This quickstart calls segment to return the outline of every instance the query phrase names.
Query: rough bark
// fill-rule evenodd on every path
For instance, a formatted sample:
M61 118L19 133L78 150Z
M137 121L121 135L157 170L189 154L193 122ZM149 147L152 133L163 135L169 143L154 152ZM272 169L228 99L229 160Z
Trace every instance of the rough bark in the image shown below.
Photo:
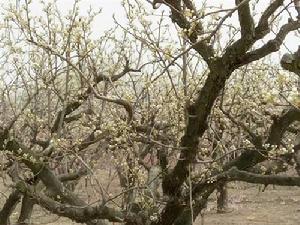
M10 225L10 223L9 219L15 208L19 202L21 198L22 194L17 190L13 190L13 191L8 198L5 203L3 207L0 212L0 225Z
M217 188L217 212L220 213L224 213L228 211L228 195L227 184L225 183L220 183Z
M216 58L213 51L207 51L208 47L199 48L200 45L193 45L194 49L199 53L208 64L210 72L204 85L198 94L197 98L188 108L188 120L185 133L182 138L180 146L183 148L180 155L180 159L172 171L163 179L163 192L172 197L165 207L159 220L156 224L161 224L168 225L173 223L175 219L173 215L181 215L185 207L181 207L182 201L178 199L181 194L181 186L188 176L188 165L191 164L196 155L198 146L199 140L203 135L207 128L207 119L211 112L212 107L219 93L224 86L226 81L234 70L251 62L258 60L271 53L278 51L288 33L300 27L299 21L290 21L281 27L275 38L269 41L261 47L248 52L255 42L270 32L269 27L268 20L279 7L283 4L282 0L278 0L271 3L263 13L253 32L253 24L248 5L245 5L238 9L240 18L240 22L242 33L241 38L226 49L224 55L220 58ZM239 169L248 168L266 159L264 155L268 150L262 149L260 152L256 151L246 151L236 160L227 164L222 168L226 171L236 165ZM268 142L273 143L277 143L281 138L286 128L296 120L295 116L299 116L297 112L291 110L285 115L281 117L272 124ZM184 29L189 29L189 22L181 15L172 13L173 21L179 26ZM192 43L196 42L197 34L202 33L200 24L188 37ZM202 185L198 188L198 194L203 192L203 190L210 189L211 185ZM200 41L196 43L206 44Z
M29 225L30 223L32 213L34 205L34 200L29 197L31 196L25 195L24 194L22 201L22 203L20 215L18 219L18 225Z

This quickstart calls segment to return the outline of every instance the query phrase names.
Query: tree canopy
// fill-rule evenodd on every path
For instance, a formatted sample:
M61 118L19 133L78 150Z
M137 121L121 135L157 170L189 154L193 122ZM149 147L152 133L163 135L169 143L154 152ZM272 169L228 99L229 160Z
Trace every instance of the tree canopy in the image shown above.
M79 223L94 224L122 223L128 225L156 224L167 225L192 224L205 208L210 195L221 186L233 181L241 181L265 185L300 186L300 177L283 173L292 167L300 175L300 107L299 85L300 67L300 48L298 49L300 21L293 1L275 0L270 1L248 0L234 0L224 6L210 5L207 1L177 0L154 1L134 0L120 1L126 18L113 17L115 26L96 36L94 29L103 25L105 21L96 20L101 11L93 10L83 13L80 7L84 2L76 0L67 13L63 13L58 2L34 0L3 5L1 29L0 116L0 144L2 184L7 187L7 197L1 206L0 225L7 225L16 206L21 199L21 208L18 223L29 223L35 204L52 213ZM287 42L290 37L295 49L288 49ZM39 12L33 12L37 5L41 8Z

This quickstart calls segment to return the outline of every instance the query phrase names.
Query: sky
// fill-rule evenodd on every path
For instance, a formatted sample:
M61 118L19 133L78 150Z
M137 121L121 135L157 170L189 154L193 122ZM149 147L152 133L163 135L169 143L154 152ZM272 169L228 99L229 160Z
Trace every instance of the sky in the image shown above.
M89 8L96 9L102 8L102 13L96 18L93 29L95 36L101 35L104 31L114 26L114 22L112 17L114 14L119 22L125 21L125 14L123 9L121 5L122 0L81 0L80 5L80 10L83 14L88 11ZM288 49L295 52L300 44L299 31L298 33L298 37L295 36L295 34L289 34L288 38L286 39L285 46L283 46L283 51ZM65 13L73 7L74 0L57 0L58 5L62 12ZM234 6L234 0L228 0L224 1L218 0L206 0L209 5L221 5L225 8L230 8ZM271 0L260 0L257 5L258 10L265 8L270 1ZM232 17L227 19L225 23L237 23L237 16L235 15ZM0 3L5 4L18 2L22 3L26 0L9 0L3 2L0 0ZM40 11L38 4L34 4L34 7L32 8L33 12L38 14ZM161 6L157 11L163 10L168 11L167 7ZM202 4L205 0L194 2ZM294 14L293 15L295 19L295 10L291 10ZM52 0L43 0L46 2L52 2ZM33 2L38 2L41 0L33 0ZM149 4L149 9L151 9L151 5ZM207 11L212 11L211 9Z
M113 22L112 15L114 14L117 19L121 21L125 19L125 14L123 9L121 5L121 0L83 0L81 6L82 13L83 12L87 11L90 6L95 9L102 8L102 12L95 22L95 26L94 28L95 32L100 34L102 32L113 26ZM295 34L289 34L288 38L286 39L285 46L283 46L283 52L285 48L295 52L300 44L299 31L298 33L298 37L295 36ZM211 6L218 6L222 5L225 8L230 8L234 6L235 0L206 0L207 4ZM264 9L269 4L270 0L260 0L257 5L257 10ZM68 5L71 7L74 0L58 0L58 3L62 5L62 9L67 7L63 7ZM226 21L237 21L236 15ZM164 10L168 11L167 7L161 6L159 10ZM296 12L295 10L291 9L292 14L295 19ZM196 2L200 2L202 3L206 1L194 1ZM149 3L149 9L151 6Z

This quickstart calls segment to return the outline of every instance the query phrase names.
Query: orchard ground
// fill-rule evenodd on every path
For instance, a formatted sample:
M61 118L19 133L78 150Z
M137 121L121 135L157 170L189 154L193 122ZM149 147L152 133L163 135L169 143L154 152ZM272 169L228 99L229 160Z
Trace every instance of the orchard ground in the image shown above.
M270 224L287 225L298 225L300 220L300 188L294 187L278 187L268 186L264 192L261 192L262 186L242 183L231 183L229 186L229 205L232 211L224 214L216 214L216 194L213 194L210 199L202 221L200 215L194 225L266 225ZM105 184L112 175L107 172L102 170L98 175L99 179L96 179L100 182L94 184L88 183L86 188L86 182L79 182L75 191L88 201L91 202L95 201L92 196L100 196L100 194L95 191L101 183ZM78 224L67 219L52 215L43 209L37 207L33 214L32 221L33 225L74 225ZM3 186L2 181L0 191L1 189L0 205L3 205L5 199L4 195L9 195L8 187ZM111 183L109 189L112 194L118 193L117 176ZM13 225L18 217L18 212L12 215L12 223ZM90 188L92 184L95 188ZM86 190L86 192L81 191Z

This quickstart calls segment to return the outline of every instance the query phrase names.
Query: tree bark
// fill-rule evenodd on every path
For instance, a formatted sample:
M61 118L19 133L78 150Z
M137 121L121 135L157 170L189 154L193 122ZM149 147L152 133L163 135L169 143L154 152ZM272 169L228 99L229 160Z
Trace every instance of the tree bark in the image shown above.
M18 219L18 225L29 225L30 223L32 213L34 205L34 200L29 197L29 196L25 194L22 200L22 203L20 215Z
M228 208L228 192L227 185L226 183L222 183L218 185L217 190L217 212L219 213L223 213L227 212Z
M0 225L9 225L10 223L10 219L9 221L10 216L19 202L22 195L21 194L18 190L14 190L10 195L6 201L1 211L0 212Z

